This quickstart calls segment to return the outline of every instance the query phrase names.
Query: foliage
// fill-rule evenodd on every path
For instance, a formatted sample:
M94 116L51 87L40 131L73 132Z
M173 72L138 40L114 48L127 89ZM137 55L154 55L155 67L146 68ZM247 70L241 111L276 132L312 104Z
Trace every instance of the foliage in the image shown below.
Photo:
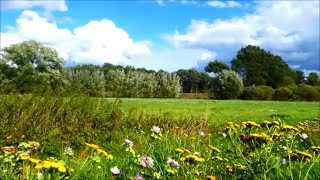
M211 73L212 72L217 74L218 73L222 71L223 70L227 70L230 68L222 61L216 60L212 62L209 62L207 66L205 67L205 71L209 73Z
M243 84L242 79L236 72L229 70L222 70L221 72L216 75L214 82L214 86L213 91L216 98L221 99L236 99L241 95L243 88Z
M285 87L281 87L281 88L275 90L274 97L275 100L285 101L290 100L293 94L293 93L289 88Z
M54 91L59 88L63 84L63 80L61 74L61 70L63 67L63 59L59 57L57 51L51 48L44 46L38 42L32 41L24 41L24 42L12 45L8 47L1 49L2 55L0 62L0 86L6 87L2 90L9 94L9 88L12 88L11 92L17 91L21 93L41 93L49 91Z
M260 123L249 121L238 123L229 122L213 127L209 127L204 119L195 122L202 125L197 127L173 123L174 127L163 124L162 126L150 125L142 120L142 124L132 124L126 127L125 131L118 129L120 137L106 141L98 141L94 139L90 141L84 140L78 148L66 143L60 148L60 153L54 156L46 153L52 144L43 147L43 141L31 141L29 136L10 137L1 145L0 160L0 178L19 179L142 179L247 179L318 179L320 175L318 170L320 166L319 139L312 134L311 123L306 121L291 125L285 123L280 119L274 119L270 121L264 121ZM99 131L96 136L104 136ZM10 139L18 142L13 144Z
M318 74L314 72L313 72L308 75L310 76L308 76L306 81L307 83L308 84L313 86L320 85L320 78Z
M303 99L303 100L312 101L320 101L320 95L319 88L315 87L317 86L312 86L304 84L300 84L298 88L298 93L299 97Z
M208 91L211 79L207 73L199 72L194 69L189 69L185 70L183 69L179 69L176 73L180 78L180 82L182 86L182 92L185 93L203 93Z
M252 86L250 87L245 87L242 95L242 99L249 100L272 100L274 92L275 91L271 88L273 87L265 86Z
M249 45L240 49L237 54L236 58L232 60L231 65L232 63L232 69L238 73L244 78L244 82L245 86L260 85L265 85L270 86L274 88L278 87L281 79L285 76L290 76L292 73L292 71L288 65L284 62L280 56L274 55L257 46Z

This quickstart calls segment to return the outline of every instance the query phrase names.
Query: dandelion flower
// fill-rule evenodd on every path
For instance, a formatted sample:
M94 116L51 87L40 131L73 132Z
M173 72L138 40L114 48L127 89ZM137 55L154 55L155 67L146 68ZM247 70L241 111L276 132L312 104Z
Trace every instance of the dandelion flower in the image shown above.
M92 148L95 149L99 149L99 146L94 144L86 143L84 144L87 145L87 146Z
M210 149L214 151L215 152L220 153L221 151L217 148L211 145L208 145Z
M216 180L218 179L214 176L208 175L206 176L206 180Z
M65 173L66 172L66 168L64 166L60 166L58 169L59 172Z
M311 146L310 149L317 153L320 151L320 146Z
M119 175L120 173L120 169L116 166L113 167L109 170L111 171L113 175Z

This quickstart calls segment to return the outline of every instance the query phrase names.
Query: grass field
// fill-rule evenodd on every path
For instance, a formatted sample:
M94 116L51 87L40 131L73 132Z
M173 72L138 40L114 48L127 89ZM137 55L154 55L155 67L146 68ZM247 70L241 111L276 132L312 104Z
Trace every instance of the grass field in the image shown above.
M0 179L10 180L15 179L98 179L164 179L282 179L320 179L320 152L319 102L286 102L264 101L247 101L231 100L227 101L176 99L123 99L76 97L40 97L28 96L0 96Z
M140 110L155 114L165 114L165 113L173 115L173 117L178 119L187 116L192 116L207 115L210 123L223 123L228 121L239 122L246 120L251 120L258 121L269 120L273 117L279 117L287 120L288 123L294 123L306 120L313 120L316 118L320 118L320 102L296 102L274 101L253 101L231 100L203 100L181 99L146 99L124 98L123 97L122 102L123 109L127 111L132 108L136 108ZM114 99L110 99L108 100L114 101Z

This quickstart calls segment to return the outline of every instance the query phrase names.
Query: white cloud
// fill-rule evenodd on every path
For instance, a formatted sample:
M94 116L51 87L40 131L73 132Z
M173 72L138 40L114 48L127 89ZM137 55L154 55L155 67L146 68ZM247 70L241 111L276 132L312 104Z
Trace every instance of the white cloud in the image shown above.
M91 21L87 24L76 28L72 31L60 28L53 22L48 22L47 18L40 17L35 11L25 10L16 21L16 27L12 27L9 32L1 33L1 48L24 40L35 40L58 50L59 54L67 61L72 61L76 63L83 63L102 64L106 62L117 64L127 62L129 59L150 54L150 42L144 41L135 42L131 39L126 31L117 27L112 21L104 19L100 21Z
M237 51L242 47L248 45L257 45L279 55L291 65L301 65L301 68L314 69L319 67L319 2L313 1L304 2L282 1L271 2L259 1L257 4L256 10L252 13L239 18L234 18L227 20L220 20L218 19L213 22L209 22L201 20L192 20L185 33L179 33L178 31L169 38L176 48L199 48L220 53L218 59L222 59L229 61L235 56Z
M237 7L241 7L241 4L239 2L233 1L210 1L206 3L208 4L207 5L212 7L221 8L230 8Z
M213 60L214 57L216 57L216 53L207 52L203 52L205 53L202 53L199 59L202 60L206 61L209 60Z
M209 63L205 60L199 60L205 53L206 55L204 56L211 55L213 58L215 55L215 53L204 49L182 48L173 48L169 49L167 48L165 49L159 49L151 54L148 55L140 58L135 58L130 61L129 64L138 67L143 67L149 69L159 70L162 69L170 72L177 71L178 69L182 69L197 68L200 64L201 68L198 69L203 71L203 67Z
M1 1L1 9L28 9L34 7L42 7L47 11L67 11L68 8L67 7L65 0L3 0L5 1Z

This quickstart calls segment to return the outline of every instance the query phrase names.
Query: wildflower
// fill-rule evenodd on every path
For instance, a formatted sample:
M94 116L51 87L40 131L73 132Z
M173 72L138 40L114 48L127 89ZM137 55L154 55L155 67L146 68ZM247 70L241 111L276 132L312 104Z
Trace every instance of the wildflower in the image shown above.
M227 137L226 133L222 133L222 135L225 139Z
M232 167L228 165L225 165L226 171L229 172L233 172L234 171Z
M302 133L298 135L303 139L307 139L308 137L309 136L305 133Z
M223 161L223 157L222 159L220 156L217 156L213 157L213 159L219 161Z
M133 142L127 139L125 139L125 144L131 147L133 147Z
M217 148L211 145L208 145L210 149L214 151L215 152L220 153L221 151Z
M39 173L36 174L36 178L38 179L42 179L43 175L43 174L39 172Z
M94 144L86 143L84 144L87 145L87 146L92 148L95 149L99 149L99 146Z
M191 154L188 155L186 155L186 156L179 159L182 161L184 161L192 163L202 162L206 161L204 159L195 155Z
M172 168L178 168L179 167L179 163L171 158L169 158L168 157L167 162Z
M286 159L282 158L284 159L281 159L281 164L285 165L286 163Z
M72 148L71 147L67 147L66 146L65 151L72 151Z
M161 132L161 128L158 126L153 126L151 130L152 132L159 133Z
M154 172L153 175L156 179L161 179L161 174L157 172Z
M113 175L119 175L120 173L120 169L116 166L113 167L109 170L111 171Z
M317 153L320 151L320 146L311 146L310 149Z
M286 146L282 146L282 149L285 151L287 151L288 148Z
M283 125L281 129L284 131L285 130L292 130L298 132L299 131L296 127L288 125Z
M64 154L71 156L73 156L73 151L71 147L66 147L65 150Z
M250 128L255 127L260 127L260 125L255 122L251 121L246 121L248 122L242 122L241 125L242 127L246 127Z
M42 166L47 169L51 168L52 164L50 161L43 161L42 163L44 164Z
M205 137L205 133L202 131L199 133L201 137Z
M139 157L139 159L138 159L140 163L143 167L148 167L146 166L150 167L153 167L154 163L154 160L150 157L146 155L142 155L144 156Z
M191 152L187 149L183 148L177 148L174 150L178 153L189 153Z
M40 160L32 158L29 158L29 161L33 163L37 164L41 161Z
M138 174L135 176L135 180L143 180L143 177Z
M200 175L200 172L197 168L194 172L194 175Z
M66 172L66 168L64 166L60 166L58 169L59 172L65 173Z
M248 169L248 167L244 165L240 164L235 165L239 168L239 170L243 171L247 171Z
M214 176L208 175L206 176L206 180L216 180L218 179Z
M255 134L244 135L240 135L240 139L244 142L246 142L254 139L258 139L270 141L272 140L269 136L264 133L257 134L253 133Z
M28 155L23 155L22 157L21 155L21 160L29 160L30 158L30 156Z

